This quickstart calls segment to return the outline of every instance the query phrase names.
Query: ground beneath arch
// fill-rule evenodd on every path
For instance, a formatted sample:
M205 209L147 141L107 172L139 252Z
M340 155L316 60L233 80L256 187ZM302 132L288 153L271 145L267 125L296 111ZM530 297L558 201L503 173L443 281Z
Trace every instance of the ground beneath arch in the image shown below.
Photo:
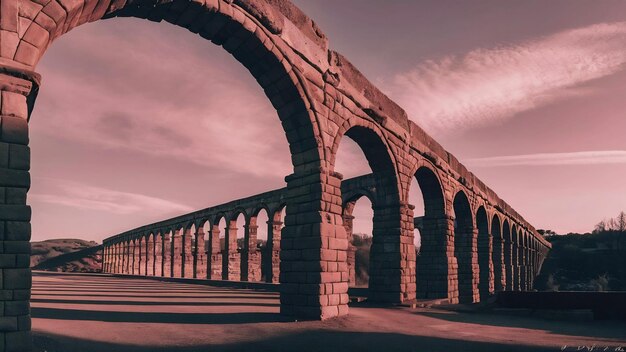
M33 278L32 310L35 351L61 352L140 351L408 351L560 351L562 346L605 345L626 346L626 323L609 321L578 323L499 315L460 313L431 309L385 308L351 307L351 316L322 322L313 321L299 322L287 321L279 315L279 302L277 293L189 284L161 282L147 279L132 279L90 274L36 273Z

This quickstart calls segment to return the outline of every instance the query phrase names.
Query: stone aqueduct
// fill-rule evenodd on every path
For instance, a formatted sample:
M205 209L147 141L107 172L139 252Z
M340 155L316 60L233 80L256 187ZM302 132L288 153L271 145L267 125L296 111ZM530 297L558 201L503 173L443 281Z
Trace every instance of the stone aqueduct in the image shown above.
M283 212L289 189L283 188L200 210L137 228L106 239L103 243L103 272L116 274L219 280L280 283L280 248ZM545 254L540 249L530 233L505 219L501 224L501 217L495 214L490 219L482 205L476 215L478 230L474 235L455 242L458 279L458 292L442 285L448 278L448 272L434 267L432 263L447 261L446 252L431 246L434 242L425 242L422 256L431 260L418 263L417 298L448 298L454 302L474 303L499 291L506 290L531 290L534 278L538 273ZM352 211L357 200L363 196L372 200L372 207L376 208L377 191L375 175L371 174L342 181L341 186L343 223L348 239L346 259L349 286L355 284L355 248L352 244ZM258 214L264 210L268 216L266 245L261 248L257 246ZM426 229L422 223L427 217L415 218L415 227L422 231ZM244 218L243 237L239 232L237 221L242 214ZM422 235L425 241L433 240L437 233L433 232ZM374 286L372 291L378 295L385 289L378 289ZM220 228L223 219L226 226ZM382 300L392 302L396 301L383 298ZM381 281L373 281L374 285Z
M158 243L168 230L173 232L173 257L155 256L155 262L174 263L174 275L203 275L204 259L211 278L214 261L203 257L202 244L189 246L190 225L214 234L217 217L244 210L248 215L247 240L254 237L253 213L265 197L274 198L264 206L286 205L285 225L280 233L274 228L281 219L272 218L272 280L280 278L282 314L320 320L348 313L348 234L344 222L344 211L354 199L345 199L343 177L333 169L337 150L344 135L352 138L362 149L373 172L367 178L376 192L369 195L374 205L374 242L371 250L370 299L387 302L400 302L420 297L445 297L452 301L477 301L483 292L528 288L550 246L526 221L410 119L405 112L370 83L348 60L329 48L327 38L316 24L287 0L0 0L0 246L1 288L0 351L28 350L30 345L30 301L31 275L29 267L31 209L25 200L30 184L30 156L28 126L40 85L40 77L35 71L38 61L54 40L73 28L86 23L113 17L134 17L177 24L222 47L251 72L275 108L288 140L293 168L285 189L199 211L122 234L106 241L106 267L109 271L142 273L139 268L131 270L125 263L132 263L129 254L133 243ZM408 203L409 186L415 176L424 195L425 215L421 222L422 246L417 274L413 243L414 225L413 206ZM230 243L222 254L209 247L210 256L242 256L243 279L259 279L257 253L248 245L238 254ZM45 111L38 111L38 118L45 118ZM154 253L167 253L163 246Z

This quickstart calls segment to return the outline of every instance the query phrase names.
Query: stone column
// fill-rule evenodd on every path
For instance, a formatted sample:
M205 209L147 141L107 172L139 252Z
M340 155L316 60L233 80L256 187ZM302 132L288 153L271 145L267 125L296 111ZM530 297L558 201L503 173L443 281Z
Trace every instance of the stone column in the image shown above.
M324 169L314 168L309 172L291 175L285 178L288 185L286 226L283 230L280 251L281 313L289 316L308 317L318 319L325 319L348 314L348 302L347 237L342 222L341 175Z
M162 250L163 254L163 277L172 277L173 270L172 267L172 238L169 232L164 234L163 235L163 246Z
M355 217L351 215L351 210L349 214L346 213L346 209L344 209L343 220L343 224L345 228L348 241L347 260L349 280L349 286L356 286L356 248L353 244L353 221Z
M256 218L251 218L248 223L244 227L245 232L244 237L244 247L241 256L241 276L242 281L251 281L255 282L260 281L261 276L260 263L261 259L260 254L257 248L257 233L258 227L256 224Z
M112 263L113 251L113 247L109 244L107 245L106 260L106 267L104 270L105 273L110 273L111 271ZM103 261L104 263L104 259L103 257Z
M480 300L485 299L494 292L494 267L492 259L493 253L493 237L491 233L487 233L481 234L479 229L478 238L478 244L479 278L479 284Z
M407 203L400 203L401 222L400 226L401 230L400 245L400 292L402 301L410 301L416 299L417 261L417 254L414 241L415 233L414 206Z
M144 250L144 246L142 237L136 238L135 245L136 260L135 264L136 268L135 271L135 275L142 275L143 273L142 267L144 267L143 262Z
M209 234L209 247L207 252L209 256L207 263L208 264L207 271L208 279L217 280L222 279L222 258L220 240L220 232L218 224L214 224Z
M134 275L135 271L134 272L135 254L134 239L130 239L128 245L128 270L127 274L132 275Z
M280 273L280 259L281 239L281 235L283 222L275 219L270 219L267 221L268 229L268 240L267 245L269 269L267 270L268 276L265 281L272 283L279 283Z
M155 257L154 248L154 234L148 234L146 238L146 264L145 275L148 276L155 276L155 268L154 255Z
M154 263L155 271L154 276L163 277L163 241L161 233L157 232L154 235Z
M478 252L477 240L478 230L470 225L464 228L460 228L455 231L455 236L461 236L455 241L455 245L460 245L462 248L455 248L455 253L457 253L458 269L459 303L474 303L480 301L480 296L478 288L479 278L479 268L477 250Z
M102 252L102 260L101 265L102 263L101 269L102 273L104 273L108 272L108 269L109 251L110 250L108 245L104 245L103 243Z
M526 246L525 239L522 239L522 244L520 248L520 291L526 291L527 279L527 250Z
M183 230L173 230L172 244L171 253L172 269L171 273L171 277L179 278L183 277Z
M519 239L514 241L513 245L512 254L512 291L520 291L520 254ZM517 234L513 234L513 236L517 236Z
M233 281L241 281L241 265L240 263L241 257L237 247L237 233L236 220L227 222L227 225L225 229L225 248L222 254L222 279Z
M126 238L123 243L123 264L122 273L125 274L129 274L130 272L130 264L129 266L130 260L130 244L129 242Z
M195 240L195 249L194 272L194 278L198 278L203 279L207 278L207 270L205 242L205 235L204 231L202 227L197 229Z
M0 266L0 288L2 292L0 302L0 328L0 351L30 351L31 347L30 327L31 323L29 301L31 292L30 249L31 228L30 224L31 210L26 203L27 192L30 187L30 158L28 121L38 90L39 75L14 67L7 67L10 57L0 63L0 247L2 251ZM17 40L18 8L19 1L3 1L0 15L2 19L0 24L2 40L0 47L10 49L12 40Z
M126 273L127 257L126 259L127 254L127 250L126 246L127 246L125 239L123 241L119 243L120 263L119 273L121 274L125 274Z
M111 260L110 269L109 273L116 273L117 259L117 247L115 243L114 243L112 244L111 245Z
M127 240L126 245L126 253L125 274L129 275L133 273L134 253L133 248L133 244L132 240Z
M495 270L493 262L493 237L491 233L489 235L489 242L488 246L489 250L487 259L489 268L488 267L489 273L488 278L489 282L488 287L488 291L490 295L494 294L495 290Z
M113 273L115 269L114 270L115 262L115 254L116 256L115 249L115 245L113 244L109 244L109 251L108 258L107 273Z
M532 257L532 252L533 252L529 242L529 246L527 249L527 280L526 289L528 290L532 290L534 274L533 268Z
M103 244L102 248L102 252L101 271L106 274L107 270L108 250L108 246L105 244Z
M118 248L118 268L117 272L118 274L122 274L124 271L124 243L122 242L120 242L117 244Z
M108 269L107 273L114 273L115 259L115 246L114 244L110 244L109 261Z
M133 241L134 260L133 263L133 275L139 275L141 274L140 270L141 266L141 245L140 238L138 238Z
M191 231L191 228L184 230L183 234L182 243L183 250L182 251L182 277L189 278L194 278L194 259L193 248L195 248L193 245L195 240Z
M119 242L117 245L118 249L118 265L117 272L118 274L122 274L124 271L124 246L123 242Z
M504 290L506 286L506 276L504 258L504 243L501 235L494 235L493 238L493 256L494 276L494 292L499 292Z
M117 256L116 273L119 274L123 273L123 244L122 242L118 242L116 245L117 249Z
M108 244L106 248L107 249L106 254L106 267L103 271L106 273L111 273L112 267L113 247L112 248L111 244ZM105 257L104 259L103 257L103 263L104 261Z
M130 275L133 273L134 253L132 240L128 240L126 244L127 248L125 270L125 274Z
M417 272L417 290L418 298L425 299L429 299L448 298L451 303L458 303L458 283L457 260L454 254L454 219L449 216L445 215L438 218L430 217L424 217L423 222L423 228L420 232L421 236L421 244L419 260Z
M537 269L537 244L533 243L532 257L533 275L530 282L531 282L531 290L534 289L535 285L535 279L539 274L538 270Z
M505 288L508 292L513 290L513 244L509 236L507 238L505 233L504 244L504 252L505 272L506 276L505 281Z

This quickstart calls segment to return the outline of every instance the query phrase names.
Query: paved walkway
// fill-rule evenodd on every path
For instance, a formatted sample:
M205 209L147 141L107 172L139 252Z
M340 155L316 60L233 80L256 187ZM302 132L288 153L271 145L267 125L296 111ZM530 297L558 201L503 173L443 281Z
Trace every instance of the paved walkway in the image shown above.
M119 278L102 275L34 273L32 311L36 351L60 352L137 351L360 351L508 351L560 351L562 346L603 345L626 346L626 323L609 321L580 323L549 321L522 317L461 313L429 309L351 307L351 316L327 321L288 322L279 315L279 301L276 293L178 283L167 283L144 279Z

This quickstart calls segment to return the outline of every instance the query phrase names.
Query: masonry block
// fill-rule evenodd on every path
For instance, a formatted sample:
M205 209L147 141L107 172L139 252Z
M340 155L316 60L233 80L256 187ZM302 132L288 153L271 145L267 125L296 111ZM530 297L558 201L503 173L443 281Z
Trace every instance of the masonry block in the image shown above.
M14 332L10 332L6 334L6 352L30 352L32 349L32 337L30 331L18 331Z
M24 268L20 269L4 269L3 274L3 283L4 289L30 289L32 283L31 280L31 272L29 268Z
M27 120L25 118L12 116L2 116L0 123L0 141L8 143L14 143L18 144L27 145L29 141L28 126Z

